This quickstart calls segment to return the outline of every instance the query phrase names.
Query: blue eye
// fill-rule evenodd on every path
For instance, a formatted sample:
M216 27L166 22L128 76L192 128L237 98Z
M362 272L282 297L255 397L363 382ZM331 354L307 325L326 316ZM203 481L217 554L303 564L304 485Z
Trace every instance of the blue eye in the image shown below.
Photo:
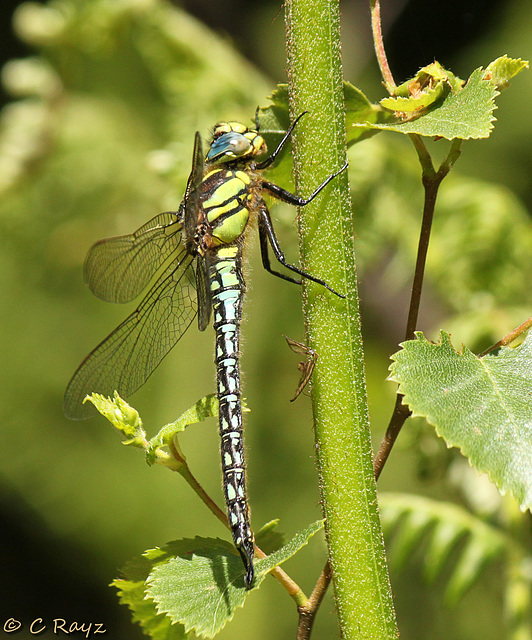
M207 161L212 162L222 159L226 156L238 158L245 154L252 146L249 140L239 133L235 132L230 132L224 134L212 142L212 143L206 157Z

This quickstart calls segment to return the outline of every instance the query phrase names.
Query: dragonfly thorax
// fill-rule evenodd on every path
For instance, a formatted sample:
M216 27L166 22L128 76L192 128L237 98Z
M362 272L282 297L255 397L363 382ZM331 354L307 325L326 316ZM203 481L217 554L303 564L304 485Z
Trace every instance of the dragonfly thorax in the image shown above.
M201 209L201 221L207 225L209 233L204 236L204 240L211 248L224 244L230 244L240 238L246 229L250 214L254 208L255 181L252 173L227 165L223 167L218 167L208 172L202 180L199 201Z

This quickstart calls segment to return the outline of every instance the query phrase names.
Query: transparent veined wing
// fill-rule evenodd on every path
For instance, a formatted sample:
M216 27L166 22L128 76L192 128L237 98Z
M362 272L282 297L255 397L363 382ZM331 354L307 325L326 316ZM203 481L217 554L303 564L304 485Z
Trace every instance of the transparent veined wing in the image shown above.
M197 310L194 269L191 264L193 257L183 250L177 261L171 264L145 297L136 310L90 353L74 374L65 392L64 410L67 417L75 419L87 418L94 414L91 404L82 404L86 395L95 392L109 396L116 390L124 398L135 392L148 378L184 333L195 317Z
M188 181L183 201L184 211L184 220L185 232L187 239L193 238L197 229L198 223L200 187L203 179L204 169L204 162L200 132L196 132L193 154L192 169Z
M198 255L196 263L196 287L198 303L198 329L203 332L208 325L210 320L212 304L212 295L209 282L209 263L208 256L203 257Z
M204 174L204 159L200 133L196 131L194 146L191 172L187 184L181 208L185 229L186 238L193 238L196 234L200 220L200 199L201 187ZM208 257L198 254L196 264L196 285L198 304L198 328L202 331L207 327L210 319L212 305L208 271L209 267Z
M102 300L118 303L129 302L142 292L158 270L180 247L182 225L177 214L173 212L166 212L158 215L131 234L109 238L96 243L89 251L84 266L85 281L93 293Z

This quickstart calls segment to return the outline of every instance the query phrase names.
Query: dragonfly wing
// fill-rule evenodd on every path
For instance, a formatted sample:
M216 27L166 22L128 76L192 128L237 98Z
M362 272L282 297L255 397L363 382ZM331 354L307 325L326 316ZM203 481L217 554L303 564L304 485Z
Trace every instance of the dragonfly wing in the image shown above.
M68 418L83 419L93 415L91 405L82 404L86 395L95 392L109 396L116 390L123 397L129 396L144 383L184 333L194 319L197 310L194 272L191 265L193 257L183 252L181 262L172 264L152 288L135 311L92 351L76 371L67 388L64 400L64 411Z
M182 226L176 212L166 212L158 215L131 234L105 239L93 245L87 256L84 267L85 280L92 292L102 300L119 303L127 302L135 298L148 284L156 272L180 245Z
M186 237L189 239L193 238L196 233L199 221L199 206L200 188L204 172L204 162L201 138L199 132L196 132L194 145L192 169L188 181L183 201L184 209L184 224Z
M210 320L212 302L208 274L208 259L198 255L196 262L196 286L198 302L198 327L200 331L204 331L208 325Z

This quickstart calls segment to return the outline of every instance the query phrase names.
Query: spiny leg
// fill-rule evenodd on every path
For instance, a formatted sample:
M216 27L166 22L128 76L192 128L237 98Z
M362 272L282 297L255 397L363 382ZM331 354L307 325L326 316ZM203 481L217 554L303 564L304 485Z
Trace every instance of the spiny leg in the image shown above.
M273 153L266 159L260 163L257 164L255 168L258 170L263 170L270 166L274 161L291 135L294 128L303 115L305 115L309 111L304 111L296 118L287 131L279 144ZM258 119L257 122L258 125ZM258 132L258 126L257 129Z
M344 165L337 171L327 177L306 200L305 199L290 192L275 184L265 181L261 181L261 187L270 192L270 194L279 199L295 206L304 206L310 203L329 183L332 180L347 168L348 162L346 161Z
M300 285L302 281L291 277L291 276L282 273L275 270L271 267L268 249L269 236L267 229L267 224L265 223L263 215L259 215L258 222L259 236L262 262L265 269L267 271L273 275L293 283ZM269 213L267 210L265 215L269 217ZM271 218L270 220L270 226L271 224Z
M267 256L267 241L269 241L275 256L280 264L304 278L323 286L342 299L346 297L338 293L333 289L323 280L313 276L298 267L289 263L286 258L280 246L274 230L269 211L265 203L262 203L259 214L259 233L261 240L261 249L265 268L271 273L283 279L299 284L301 284L301 282L279 273L271 269L268 257L265 261L263 247L264 245Z

